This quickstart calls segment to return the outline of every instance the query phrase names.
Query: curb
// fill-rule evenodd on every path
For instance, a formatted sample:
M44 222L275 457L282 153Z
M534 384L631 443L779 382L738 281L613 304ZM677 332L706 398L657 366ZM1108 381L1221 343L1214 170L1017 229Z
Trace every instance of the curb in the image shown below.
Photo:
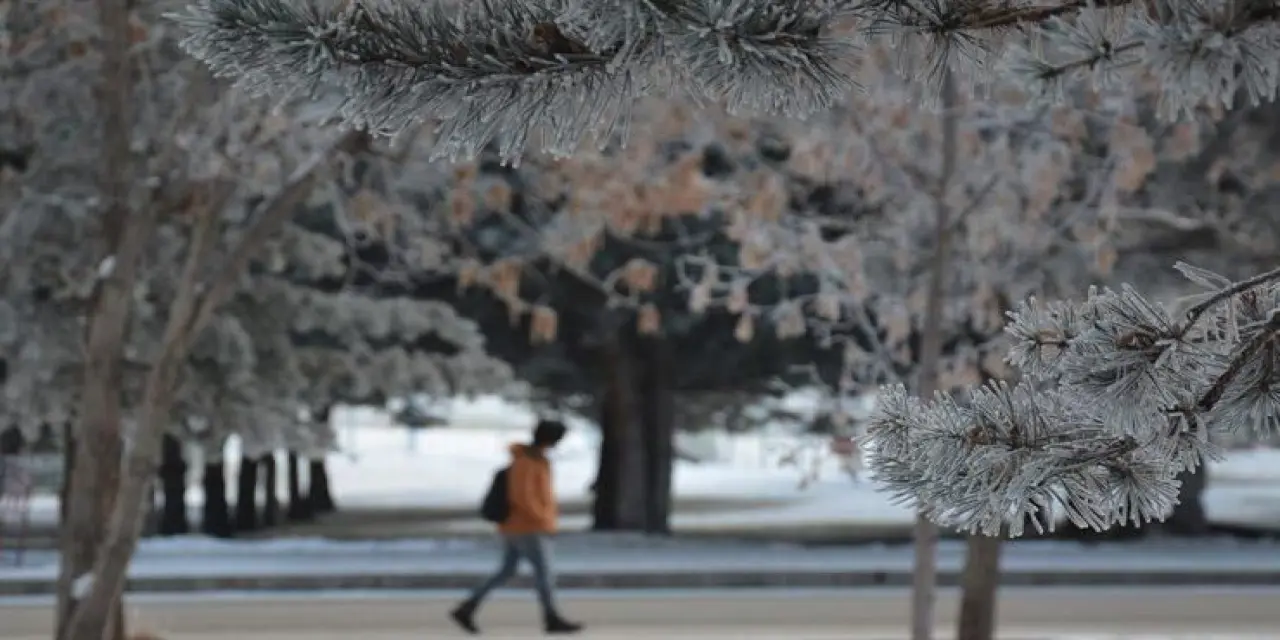
M869 588L910 586L912 573L903 571L862 573L805 571L779 572L712 571L675 573L631 572L595 573L561 573L557 578L558 587L569 589L679 589L702 588L737 589L781 587L800 588ZM301 592L348 590L459 590L469 588L485 576L477 573L438 573L434 574L380 574L221 576L199 577L169 576L139 577L128 579L127 590L134 593L186 593L208 591L278 591ZM1245 587L1280 586L1280 571L1156 571L1093 572L1005 572L1001 574L1000 586L1042 586L1077 587L1098 586ZM54 594L54 583L47 579L0 579L0 596L39 596ZM951 587L959 585L959 571L939 571L938 586ZM527 589L532 583L527 576L520 575L513 579L511 586Z

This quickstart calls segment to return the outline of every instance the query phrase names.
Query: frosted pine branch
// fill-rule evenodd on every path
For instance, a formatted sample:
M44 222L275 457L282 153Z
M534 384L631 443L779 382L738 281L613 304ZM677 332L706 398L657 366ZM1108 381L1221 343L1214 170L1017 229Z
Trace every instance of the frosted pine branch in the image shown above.
M910 76L928 84L945 65L972 79L1013 77L1033 93L1057 100L1072 82L1141 87L1155 81L1164 116L1173 117L1201 106L1232 106L1240 96L1252 104L1274 100L1280 83L1280 9L1274 0L1068 0L1042 3L972 0L490 0L457 4L443 0L412 3L401 0L201 0L176 18L188 31L185 49L221 74L239 78L255 91L280 96L298 92L342 96L341 120L377 133L394 134L420 119L439 121L439 154L466 157L498 138L504 155L515 159L529 143L553 152L568 152L585 142L604 143L616 132L625 137L630 104L638 95L689 95L723 103L729 108L802 116L838 104L855 84L862 45L886 37L893 39Z
M451 157L473 156L488 142L499 137L504 157L513 158L537 132L544 136L540 146L552 150L568 150L611 131L637 91L632 76L611 68L609 52L594 52L565 36L555 24L556 12L544 4L482 0L452 7L441 3L395 4L384 2L314 3L297 0L203 0L175 18L190 31L182 46L222 75L238 77L251 92L284 97L301 91L314 95L339 94L342 101L340 115L350 125L391 136L424 119L438 119L437 153Z
M1004 529L1019 536L1028 521L1039 527L1044 509L1061 507L1077 525L1100 529L1127 522L1137 524L1165 517L1178 499L1177 475L1218 454L1210 436L1244 430L1274 434L1280 412L1280 275L1273 271L1237 284L1210 272L1179 264L1192 281L1213 290L1183 318L1176 318L1132 289L1093 291L1083 303L1026 304L1011 314L1007 330L1015 340L1009 360L1028 374L1018 386L990 385L973 391L963 402L943 394L926 404L909 397L901 386L886 389L869 433L874 469L899 500L919 506L940 522L993 535Z
M459 6L441 2L395 4L376 0L335 3L300 0L202 0L174 18L189 31L183 48L222 75L236 77L254 93L286 96L297 93L342 95L341 117L347 124L390 136L421 120L437 120L437 153L452 158L474 156L485 144L498 139L503 156L514 160L536 135L540 149L566 153L586 143L604 144L615 131L624 133L631 101L665 78L671 89L726 102L730 105L799 114L830 106L851 87L845 44L821 34L829 11L800 0L754 5L738 2L576 3L559 0L484 0Z

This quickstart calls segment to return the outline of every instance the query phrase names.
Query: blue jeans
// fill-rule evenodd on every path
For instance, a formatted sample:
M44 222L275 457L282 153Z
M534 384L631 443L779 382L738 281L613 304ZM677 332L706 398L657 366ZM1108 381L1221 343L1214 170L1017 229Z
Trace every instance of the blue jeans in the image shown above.
M519 561L522 557L529 562L533 570L535 585L540 605L544 616L553 616L556 612L553 593L553 578L550 565L550 541L543 535L532 534L503 536L503 555L499 569L482 584L474 590L468 600L469 605L477 607L490 592L504 584L516 574Z

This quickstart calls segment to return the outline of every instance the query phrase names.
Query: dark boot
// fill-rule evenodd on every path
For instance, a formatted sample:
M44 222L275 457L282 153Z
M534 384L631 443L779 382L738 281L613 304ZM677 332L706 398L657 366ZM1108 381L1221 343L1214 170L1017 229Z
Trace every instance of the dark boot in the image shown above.
M583 625L565 620L557 614L552 614L546 617L545 626L545 630L546 634L575 634L583 631Z
M473 602L464 602L450 612L451 619L462 629L468 633L475 635L480 632L474 621L474 617L476 610L476 604Z

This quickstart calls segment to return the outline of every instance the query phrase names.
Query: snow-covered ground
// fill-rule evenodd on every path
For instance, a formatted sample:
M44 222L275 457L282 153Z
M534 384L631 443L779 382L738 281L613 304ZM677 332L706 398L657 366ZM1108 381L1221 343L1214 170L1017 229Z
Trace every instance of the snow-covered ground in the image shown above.
M684 437L679 447L707 461L677 463L673 488L678 499L721 503L717 509L695 512L680 510L672 521L677 529L755 528L819 526L898 526L911 522L911 511L893 504L866 479L856 482L841 470L820 439L803 445L795 436L782 433L740 435L712 432ZM508 461L507 444L525 439L535 416L526 409L492 400L454 406L452 425L413 433L393 426L386 413L361 407L334 412L342 452L330 457L331 484L344 509L471 509L478 503L494 471ZM1280 527L1280 450L1233 451L1225 461L1212 464L1206 503L1210 520L1221 523ZM596 470L598 435L587 425L570 422L571 432L555 453L555 487L563 503L587 503ZM52 521L56 503L49 497L38 498L32 508L35 521ZM799 449L803 469L818 469L815 480L802 484L803 470L782 463L782 459ZM479 520L463 519L444 527L459 533L484 528ZM568 530L586 525L586 517L569 515L563 525ZM188 495L191 505L202 501L198 486ZM239 456L234 440L227 451L229 460Z

